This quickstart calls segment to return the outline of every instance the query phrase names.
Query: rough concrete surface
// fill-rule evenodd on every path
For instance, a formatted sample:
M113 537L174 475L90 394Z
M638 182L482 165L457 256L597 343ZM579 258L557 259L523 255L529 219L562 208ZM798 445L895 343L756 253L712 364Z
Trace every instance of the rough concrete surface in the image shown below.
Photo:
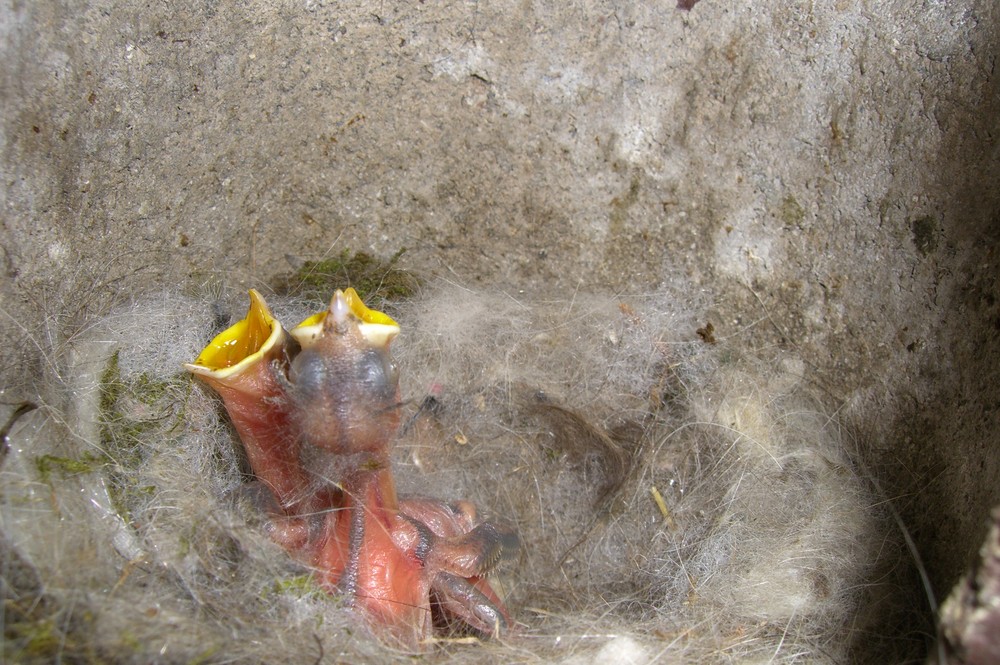
M956 582L982 543L991 506L1000 504L997 410L1000 406L1000 295L998 285L1000 89L996 71L1000 34L1000 8L992 1L734 3L703 0L686 12L669 2L381 2L184 0L174 3L3 0L0 4L2 272L0 308L4 410L31 399L34 379L48 371L45 356L92 318L119 303L170 288L190 293L235 293L273 283L300 262L360 249L386 258L405 247L400 264L425 278L528 294L591 292L639 293L682 282L710 295L715 335L744 338L748 348L792 349L803 358L836 413L852 424L863 461L902 515L940 598Z

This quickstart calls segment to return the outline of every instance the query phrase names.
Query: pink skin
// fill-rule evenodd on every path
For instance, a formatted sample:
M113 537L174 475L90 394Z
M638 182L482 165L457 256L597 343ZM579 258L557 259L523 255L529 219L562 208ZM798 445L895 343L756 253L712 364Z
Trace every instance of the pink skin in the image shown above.
M197 374L220 395L244 446L251 468L256 476L271 492L282 512L301 513L315 508L313 498L308 495L309 478L299 463L299 441L290 424L291 418L284 392L285 387L277 368L289 363L288 353L291 341L283 330L278 341L265 351L260 361L238 373L221 378L201 372Z
M398 499L390 465L390 445L398 427L400 414L397 376L388 352L388 339L374 342L365 336L343 293L336 292L320 331L305 341L298 353L286 340L263 361L237 379L218 382L202 375L221 395L246 449L255 474L272 492L280 512L272 515L271 536L298 560L309 566L322 586L345 594L372 625L381 626L384 634L403 647L417 649L431 638L435 623L495 636L513 624L505 608L485 578L501 560L519 549L513 529L479 521L472 503L449 504L428 498Z
M501 560L514 554L519 548L518 538L511 527L478 521L474 505L465 501L449 504L429 498L411 498L400 502L399 514L410 523L410 528L399 528L393 533L397 546L407 552L422 553L425 575L430 581L431 592L444 615L443 620L456 619L482 634L496 636L512 624L511 618L485 577Z

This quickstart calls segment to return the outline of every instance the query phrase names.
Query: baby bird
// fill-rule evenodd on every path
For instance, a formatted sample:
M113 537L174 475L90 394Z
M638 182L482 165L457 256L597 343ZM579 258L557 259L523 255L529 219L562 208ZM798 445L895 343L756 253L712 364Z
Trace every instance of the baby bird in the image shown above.
M219 393L247 451L252 469L273 498L269 529L273 538L298 560L310 567L321 586L344 595L370 623L402 646L418 650L431 639L435 626L460 626L484 636L496 635L512 626L510 616L484 576L520 549L516 533L507 525L479 521L474 505L463 501L450 504L430 498L398 499L390 461L391 444L400 421L398 374L388 348L400 328L389 316L367 308L353 290L336 291L327 310L309 318L287 334L273 318L259 294L252 290L248 317L217 337L188 368Z

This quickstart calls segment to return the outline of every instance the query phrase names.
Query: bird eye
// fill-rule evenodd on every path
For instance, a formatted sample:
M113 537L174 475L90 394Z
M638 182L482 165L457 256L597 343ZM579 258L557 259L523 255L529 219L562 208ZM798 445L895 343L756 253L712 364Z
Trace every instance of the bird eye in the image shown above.
M366 355L365 359L361 366L361 381L376 393L383 397L394 394L398 379L398 372L395 364L387 354L371 349Z

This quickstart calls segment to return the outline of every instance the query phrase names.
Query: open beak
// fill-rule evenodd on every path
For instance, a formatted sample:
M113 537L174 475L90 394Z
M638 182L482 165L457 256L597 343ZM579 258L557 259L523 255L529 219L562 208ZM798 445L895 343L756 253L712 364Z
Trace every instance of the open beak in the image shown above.
M298 444L289 413L290 406L285 394L285 382L280 375L285 371L295 350L295 343L270 312L262 296L257 291L250 289L250 309L246 317L215 337L199 355L194 363L184 364L185 368L210 386L222 397L224 405L243 443L254 474L273 491L279 504L286 509L302 499L308 484L298 462Z
M325 325L328 329L331 324L342 327L352 318L357 320L359 331L370 346L384 348L400 333L400 327L392 318L385 314L367 307L354 289L349 287L345 291L337 290L331 302L330 308L309 317L292 329L291 334L303 348L310 348L323 334ZM326 321L331 315L333 320Z
M245 373L283 345L286 333L271 313L260 293L252 288L249 293L251 302L247 316L215 337L198 356L194 363L185 364L185 368L209 382L231 379Z

